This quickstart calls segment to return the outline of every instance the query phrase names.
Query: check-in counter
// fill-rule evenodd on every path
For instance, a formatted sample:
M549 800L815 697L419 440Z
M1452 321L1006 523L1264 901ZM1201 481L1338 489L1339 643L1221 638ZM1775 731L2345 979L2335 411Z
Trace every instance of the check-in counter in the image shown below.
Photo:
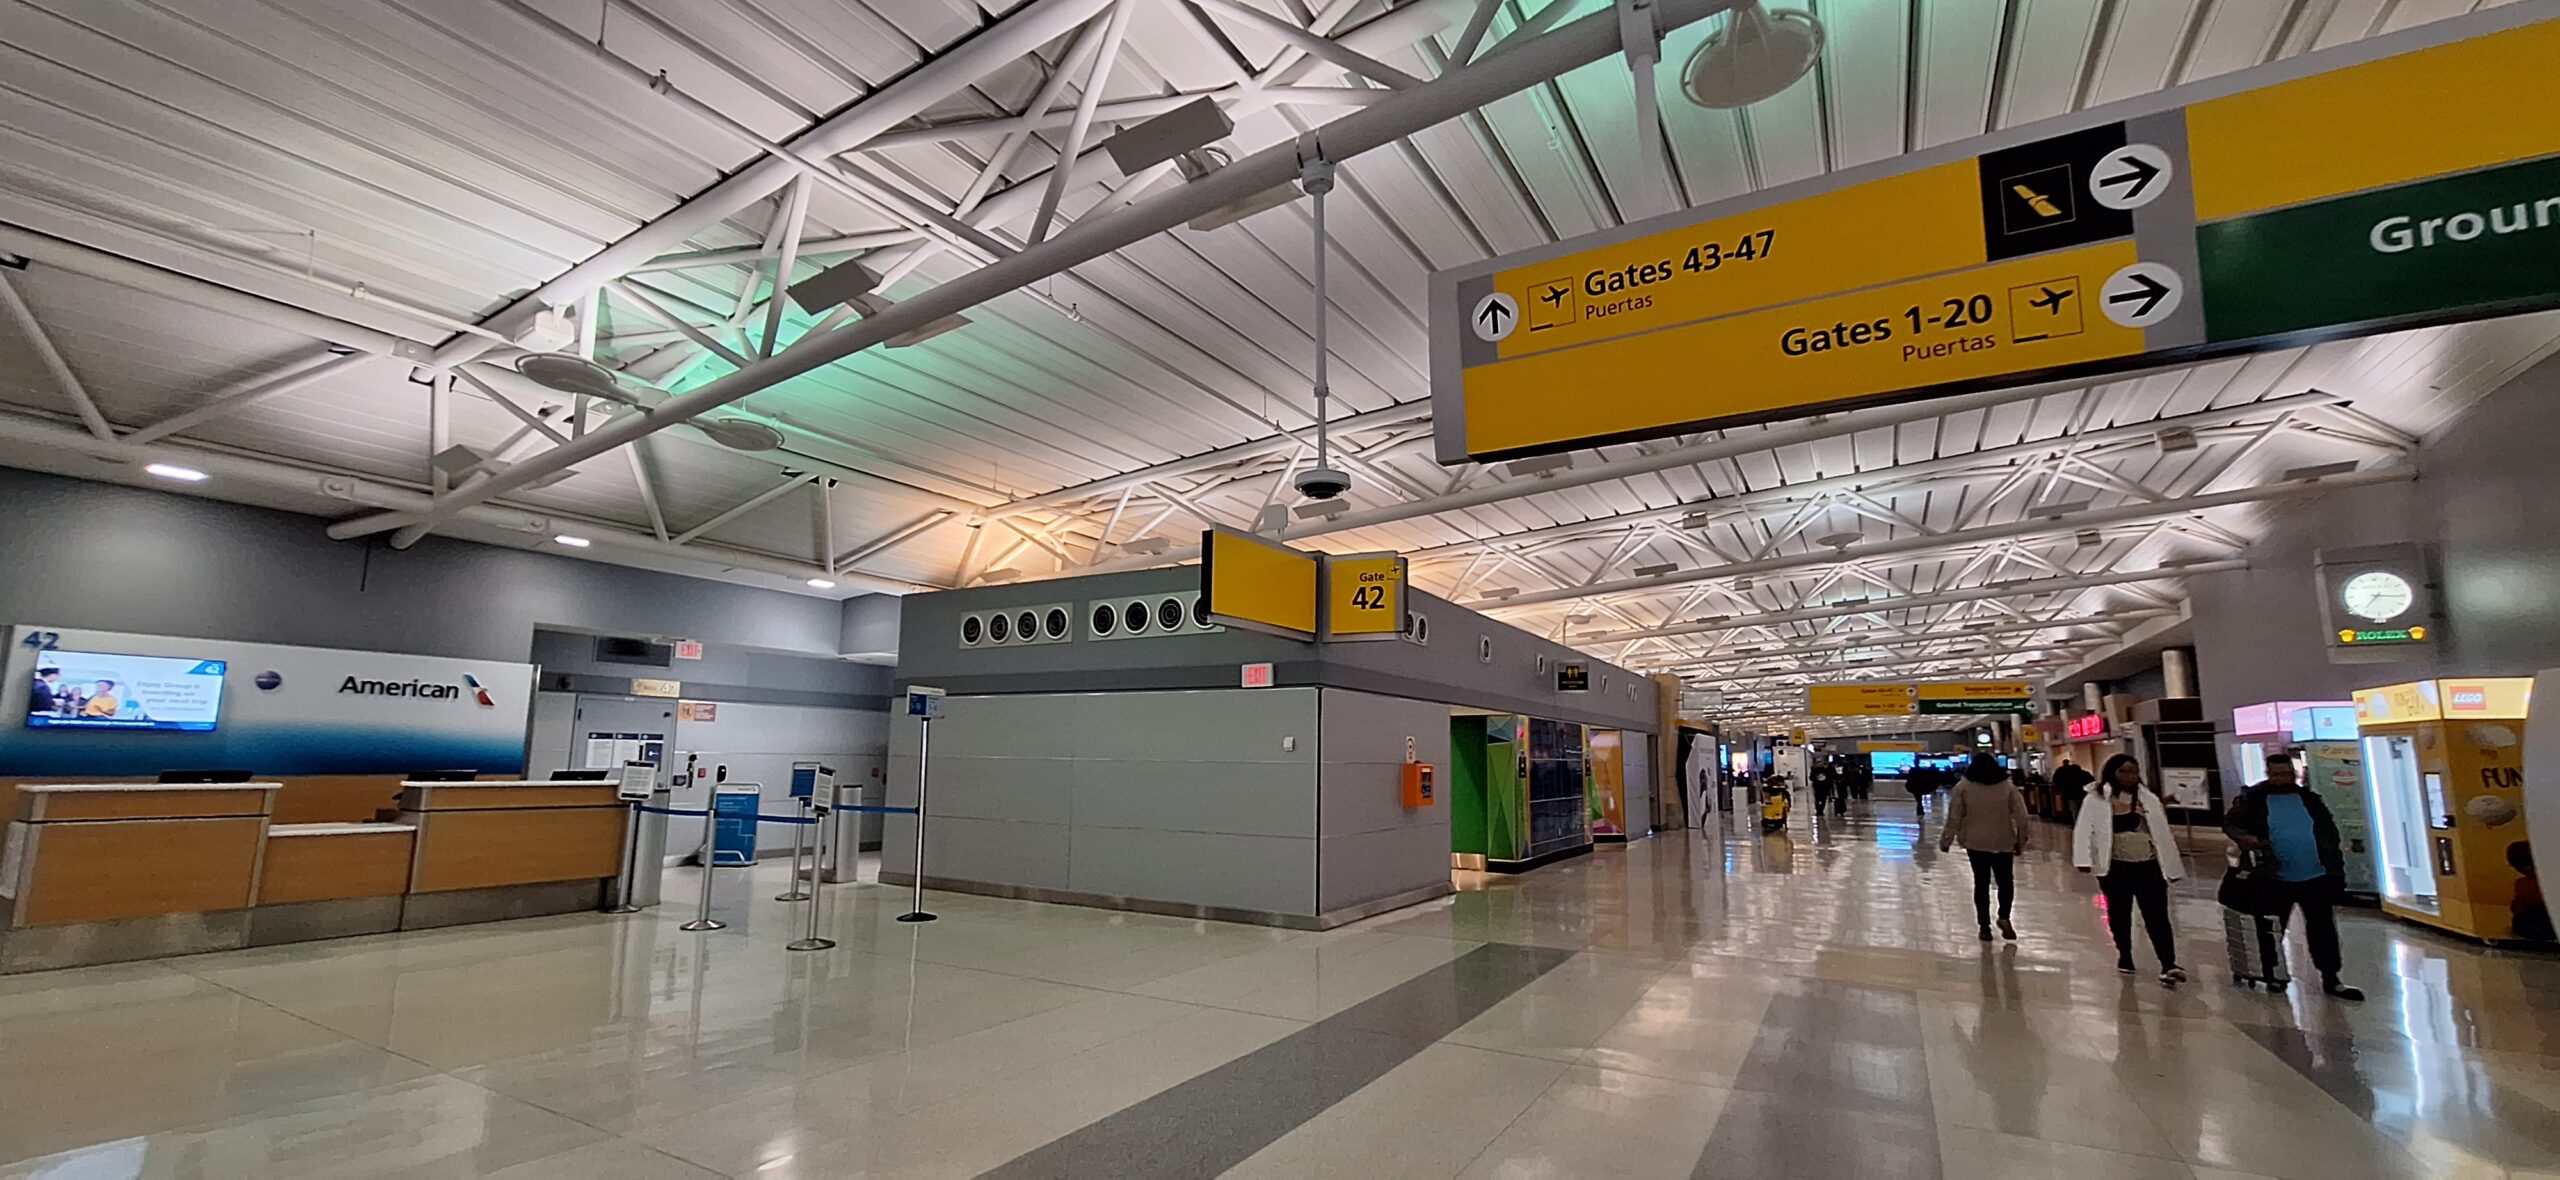
M0 783L0 820L9 820L0 858L0 974L586 910L599 907L621 865L627 809L611 781L410 782L394 776L350 776L231 784L83 783Z
M0 942L0 972L214 950L245 945L249 911L256 903L275 782L205 785L74 783L20 785L0 861L0 901L7 903L6 940Z
M402 783L400 822L416 827L402 927L417 928L595 909L601 905L611 878L619 871L627 812L613 782L506 780Z

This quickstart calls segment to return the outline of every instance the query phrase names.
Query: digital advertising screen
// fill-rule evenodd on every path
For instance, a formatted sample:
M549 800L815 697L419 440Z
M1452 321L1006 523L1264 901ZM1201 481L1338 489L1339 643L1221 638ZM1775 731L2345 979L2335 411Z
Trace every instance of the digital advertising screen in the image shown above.
M1869 754L1871 770L1875 776L1893 778L1906 777L1915 766L1917 755L1911 752L1896 751L1892 752L1877 752Z
M39 656L28 695L28 728L115 729L209 732L217 727L226 670L225 661L142 655L47 651Z

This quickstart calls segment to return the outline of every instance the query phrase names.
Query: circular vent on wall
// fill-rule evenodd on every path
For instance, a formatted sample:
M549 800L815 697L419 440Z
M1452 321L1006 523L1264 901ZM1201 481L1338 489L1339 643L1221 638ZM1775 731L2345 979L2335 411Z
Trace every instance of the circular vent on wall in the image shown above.
M1123 608L1122 619L1125 629L1132 634L1144 633L1148 629L1150 622L1150 613L1147 604L1140 602L1130 602Z
M1048 639L1057 640L1066 638L1069 625L1069 615L1063 607L1052 607L1046 613L1043 620L1043 633Z
M1192 619L1196 626L1206 628L1213 626L1208 601L1204 598L1193 600L1191 608Z
M999 644L1007 642L1011 628L1007 615L995 614L988 618L988 634L991 641Z
M1165 598L1159 603L1157 609L1157 619L1159 627L1166 631L1177 631L1181 629L1186 616L1185 608L1180 600L1172 598Z
M1015 628L1017 636L1026 642L1037 638L1039 634L1039 620L1033 611L1023 611L1016 617Z
M982 620L976 616L966 616L961 622L961 639L964 645L976 645L983 639L984 629Z
M1095 605L1090 622L1093 633L1097 636L1108 636L1117 629L1118 613L1115 607L1107 603Z

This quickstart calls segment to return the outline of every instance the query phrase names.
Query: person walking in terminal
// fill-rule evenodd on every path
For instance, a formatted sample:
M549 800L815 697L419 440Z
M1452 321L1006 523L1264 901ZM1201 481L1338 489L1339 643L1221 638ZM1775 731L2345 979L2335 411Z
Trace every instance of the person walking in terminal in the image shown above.
M2226 811L2225 832L2237 846L2271 855L2280 905L2271 912L2280 918L2300 909L2314 965L2320 973L2325 994L2345 1000L2363 1000L2363 992L2341 981L2341 955L2333 905L2345 882L2340 837L2333 815L2317 795L2302 789L2289 754L2271 753L2266 758L2267 780L2247 789Z
M2004 940L2018 937L2010 919L2014 894L2014 859L2028 841L2030 819L2024 798L1995 757L1978 754L1968 761L1943 818L1939 848L1943 853L1959 842L1965 847L1972 873L1979 938L1986 942L1992 939L1993 920L1990 909L1990 891L1996 882L1999 905L1997 927Z
M2141 782L2139 763L2129 755L2116 755L2105 764L2100 775L2086 786L2088 798L2079 810L2074 837L2074 863L2084 872L2096 873L2106 903L2108 924L2118 952L2117 971L2133 975L2132 933L2137 909L2160 966L2160 983L2173 987L2189 978L2177 961L2168 888L2185 873L2160 797Z

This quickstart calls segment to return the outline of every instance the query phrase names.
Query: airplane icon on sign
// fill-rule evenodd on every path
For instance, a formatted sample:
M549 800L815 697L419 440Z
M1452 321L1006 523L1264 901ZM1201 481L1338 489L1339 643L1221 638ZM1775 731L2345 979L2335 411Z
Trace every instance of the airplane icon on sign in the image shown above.
M1525 288L1525 327L1533 333L1569 325L1578 321L1580 309L1576 300L1578 279L1559 278L1531 283Z
M2083 292L2077 277L2058 277L2014 286L2008 292L2011 342L2020 344L2079 334L2082 330L2082 305L2072 301Z

